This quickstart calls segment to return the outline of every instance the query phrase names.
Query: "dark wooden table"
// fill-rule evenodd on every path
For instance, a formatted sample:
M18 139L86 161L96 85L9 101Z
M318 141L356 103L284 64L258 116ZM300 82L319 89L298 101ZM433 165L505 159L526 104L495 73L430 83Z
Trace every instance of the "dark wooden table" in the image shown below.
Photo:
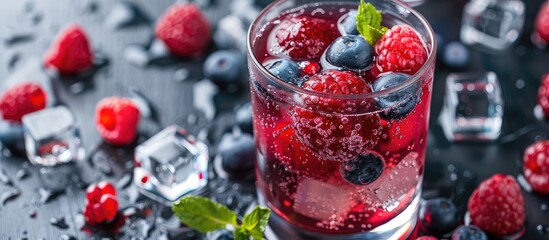
M134 187L124 184L131 171L132 148L117 149L102 143L94 127L93 120L95 104L102 98L108 96L130 96L131 89L138 89L149 99L158 113L158 120L145 119L140 127L141 141L167 125L177 123L196 134L206 127L210 129L210 143L213 147L223 130L234 123L231 112L219 113L211 125L202 112L193 108L194 94L193 85L202 79L201 66L203 59L179 60L166 65L155 65L143 68L131 64L123 57L126 47L131 44L145 44L151 40L152 23L173 1L134 1L151 21L115 31L103 23L117 1L101 0L62 0L20 1L0 0L0 37L12 27L30 29L34 32L32 37L13 44L0 41L0 83L29 59L42 57L58 29L71 22L77 22L84 26L90 37L93 47L108 56L109 64L85 81L93 87L76 95L61 81L53 79L53 88L59 104L67 105L75 114L80 125L85 147L92 157L67 170L78 176L63 193L52 197L47 201L43 186L44 181L38 170L28 164L26 158L8 154L5 150L1 157L0 166L13 182L14 187L0 183L0 195L19 188L21 195L0 204L0 239L57 239L72 236L78 239L99 238L99 235L90 235L80 230L82 223L79 213L84 205L84 184L105 179L119 184L119 201L123 208L139 200L153 210L153 214L127 222L118 238L125 239L156 239L172 236L182 239L192 239L198 236L192 233L172 234L163 219L170 215L163 207L136 196ZM549 137L549 123L534 116L535 96L541 75L549 70L549 52L535 48L529 40L534 18L542 0L533 0L526 3L528 15L523 36L518 45L498 56L473 49L471 61L466 71L494 71L498 74L506 101L503 136L498 142L483 144L451 144L445 139L437 122L442 103L446 74L455 71L441 65L437 67L431 116L431 123L425 180L424 197L443 196L453 198L463 210L471 191L484 179L498 172L519 176L522 153L529 143ZM447 41L457 40L464 0L454 1L431 1L418 8ZM527 211L527 232L523 239L549 239L549 235L540 235L536 229L538 225L549 226L548 198L534 193L524 192ZM227 0L204 0L199 3L213 2L206 12L213 23L228 13ZM225 102L223 109L227 109L246 100L246 90L241 93L229 95L218 94L213 102ZM224 182L230 188L250 194L249 182ZM174 72L184 67L190 71L189 80L181 82L174 81ZM30 28L25 27L30 12L36 25ZM16 176L28 169L30 176L20 179ZM50 224L63 217L66 224Z

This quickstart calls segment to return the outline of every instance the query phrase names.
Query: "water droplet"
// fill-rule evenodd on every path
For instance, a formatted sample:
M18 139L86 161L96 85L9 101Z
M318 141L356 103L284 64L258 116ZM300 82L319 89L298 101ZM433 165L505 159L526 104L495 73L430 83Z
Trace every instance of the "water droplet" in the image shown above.
M19 169L16 175L16 176L18 180L22 180L30 176L30 172L29 170L25 168L20 168L22 169Z
M60 229L68 229L69 227L65 221L65 218L63 217L56 218L54 217L49 219L50 223L50 224Z
M14 189L7 190L0 194L0 202L4 205L8 202L14 200L18 197L20 196L21 192L19 189L13 188Z
M50 202L50 201L55 199L65 192L65 190L63 189L59 190L55 190L43 188L41 188L38 190L40 197L40 203L44 204Z

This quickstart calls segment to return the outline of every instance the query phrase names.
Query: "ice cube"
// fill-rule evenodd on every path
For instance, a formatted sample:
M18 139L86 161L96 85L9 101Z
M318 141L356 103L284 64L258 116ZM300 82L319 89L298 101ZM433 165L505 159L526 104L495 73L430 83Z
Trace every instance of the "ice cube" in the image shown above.
M216 44L220 49L234 49L244 53L246 52L247 25L239 16L235 15L229 15L221 19L215 32L213 38Z
M25 138L25 146L28 158L34 164L42 166L53 166L64 163L80 160L84 158L84 150L82 146L79 130L74 116L69 109L63 106L59 106L52 108L47 108L43 110L28 114L23 117L23 122Z
M499 82L496 74L492 72L487 72L483 73L468 73L452 74L448 75L446 82L446 93L443 108L439 117L439 121L446 137L451 141L474 140L494 140L498 138L501 132L502 120L504 105Z
M313 179L305 179L300 182L296 192L294 203L294 211L308 217L316 219L320 221L342 218L346 218L345 214L347 214L354 205L354 201L351 197L351 190Z
M171 203L188 194L196 193L205 186L207 182L208 152L207 146L202 142L197 140L183 129L175 125L168 127L137 147L135 153L136 166L134 170L134 182L143 194L161 202Z
M523 2L519 0L508 0L504 1L486 0L471 0L465 7L463 13L461 31L460 35L462 42L471 45L477 45L488 49L499 50L503 50L507 48L517 40L521 33L524 24L525 12L525 7Z

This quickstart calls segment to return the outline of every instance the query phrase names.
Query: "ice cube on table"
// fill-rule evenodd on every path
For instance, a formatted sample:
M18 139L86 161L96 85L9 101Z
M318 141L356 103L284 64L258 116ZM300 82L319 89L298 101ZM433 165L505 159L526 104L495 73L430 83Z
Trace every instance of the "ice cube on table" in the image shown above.
M514 43L519 37L523 29L525 14L525 7L523 2L519 0L508 0L504 1L492 0L471 0L465 7L463 13L461 31L460 35L462 42L471 45L476 45L493 50L504 50Z
M332 184L312 179L303 179L297 188L293 207L295 212L299 213L308 217L316 219L320 221L331 220L339 218L345 219L347 214L354 205L354 201L351 196L352 191Z
M439 117L439 121L444 133L448 140L452 141L475 140L485 141L486 140L496 140L500 135L503 118L504 105L500 85L496 74L492 72L486 72L484 73L471 73L449 74L446 80L446 93L443 108Z
M207 173L208 161L208 150L207 145L188 134L186 130L175 125L166 128L136 148L135 153L134 183L143 194L158 201L166 203L171 203L188 194L198 193L207 183L208 179Z
M57 107L48 108L25 115L22 120L24 129L25 141L25 146L28 157L32 164L43 166L55 166L55 165L83 159L85 154L84 148L82 146L79 130L74 116L70 110L62 105Z

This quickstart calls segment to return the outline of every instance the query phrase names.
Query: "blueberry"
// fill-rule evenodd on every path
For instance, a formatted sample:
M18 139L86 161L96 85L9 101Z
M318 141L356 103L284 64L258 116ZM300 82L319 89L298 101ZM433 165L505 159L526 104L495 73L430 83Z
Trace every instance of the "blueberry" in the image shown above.
M448 43L444 49L442 60L447 66L455 68L465 68L469 62L470 55L469 51L464 45L459 42L450 42L452 43Z
M224 86L236 83L241 79L245 70L245 60L243 56L239 53L234 51L220 50L213 53L207 58L204 64L203 69L204 76L211 80L218 85Z
M435 235L440 236L450 232L458 226L458 210L454 204L454 203L447 199L443 198L437 198L428 200L424 203L420 209L420 220L423 226L426 230Z
M249 134L244 133L240 134L226 133L222 138L217 148L218 154L221 158L222 168L230 174L240 173L248 171L254 168L254 164L255 148L254 141L253 137Z
M351 10L346 14L342 16L338 22L339 26L338 27L342 35L359 35L359 30L358 32L356 21L356 17L358 13L359 12L355 10Z
M419 101L421 94L421 89L419 83L414 83L405 88L395 92L376 98L376 101L379 108L385 110L380 113L381 117L388 120L397 120L402 119L408 115L412 111ZM401 73L388 73L380 76L374 83L372 87L374 92L378 92L395 87L403 83L411 77L410 75Z
M337 38L327 49L325 54L327 62L337 67L344 68L350 70L359 70L368 69L371 65L373 61L374 57L373 48L369 44L362 36L352 35L348 35Z
M467 226L463 225L456 229L452 235L451 240L488 240L486 233L476 226L470 225Z
M11 123L0 119L0 140L3 146L7 148L11 151L17 153L25 153L24 133L23 126L17 123Z
M236 120L236 121L238 125L242 131L248 133L253 134L253 125L252 110L252 106L251 102L248 102L243 105L238 108L237 108L235 116Z
M340 165L340 172L344 179L353 184L360 186L369 184L373 182L380 177L384 170L385 166L385 162L383 157L376 153L370 152L368 153L362 154Z
M295 62L291 60L285 59L277 59L268 62L265 64L265 68L274 75L284 81L288 83L296 85L300 85L300 72L299 65Z

